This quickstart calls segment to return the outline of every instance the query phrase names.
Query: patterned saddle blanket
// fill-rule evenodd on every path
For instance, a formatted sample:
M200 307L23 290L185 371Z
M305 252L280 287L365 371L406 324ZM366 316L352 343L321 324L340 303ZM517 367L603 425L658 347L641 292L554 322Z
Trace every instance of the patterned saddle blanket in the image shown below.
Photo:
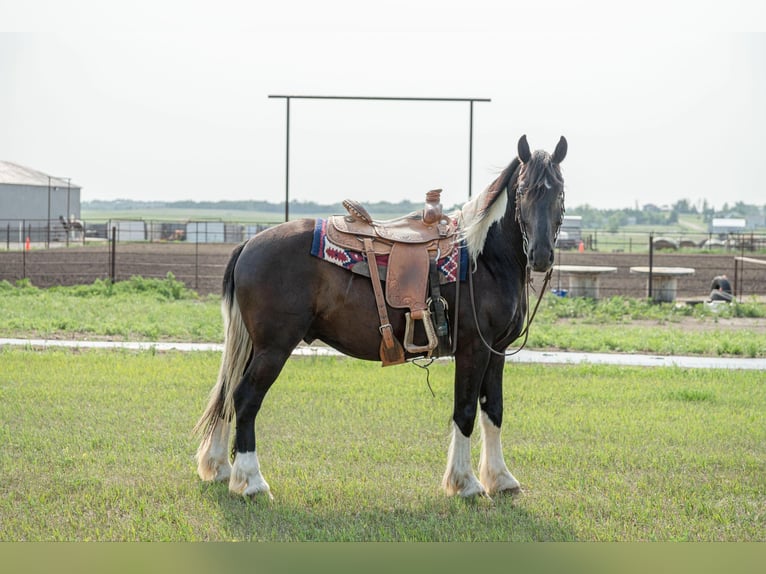
M316 220L311 251L311 255L334 264L363 276L370 277L368 264L363 252L346 248L333 243L327 234L327 220L320 218ZM457 280L458 268L460 272L460 280L465 281L468 265L468 254L462 243L458 249L452 249L448 255L437 259L437 269L439 273L439 284L453 283ZM385 281L388 264L389 254L377 254L376 259L381 280Z

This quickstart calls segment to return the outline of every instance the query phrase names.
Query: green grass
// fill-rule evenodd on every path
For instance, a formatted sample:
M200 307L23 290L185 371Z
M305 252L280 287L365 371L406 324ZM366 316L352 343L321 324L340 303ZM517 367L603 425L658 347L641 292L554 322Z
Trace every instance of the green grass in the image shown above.
M590 299L545 297L529 335L528 348L598 352L646 353L668 355L690 355L729 356L754 358L766 356L766 332L740 324L737 329L717 329L728 320L745 318L762 319L766 314L766 306L754 301L712 308L705 305L683 306L672 304L655 304L645 300L614 297L597 301Z
M38 289L26 282L12 285L6 281L0 283L0 337L138 340L147 341L222 342L222 326L219 296L201 298L170 275L164 279L143 279L139 277L112 285L100 280L90 285ZM766 305L754 301L720 307L713 311L705 305L681 306L670 304L652 304L645 300L616 297L597 301L545 296L531 330L527 347L531 349L557 349L592 352L613 352L746 357L766 357L766 331L742 324L724 331L717 328L732 319L763 319L766 315ZM709 328L689 328L689 321Z
M766 540L766 428L763 424L766 392L760 372L581 366L512 365L506 369L504 440L507 461L526 491L520 497L471 502L445 496L438 486L445 466L452 398L452 364L446 363L431 366L432 398L421 370L408 365L382 370L377 363L325 358L292 359L266 399L257 423L260 463L276 499L270 503L231 496L224 484L203 484L196 476L193 458L197 443L190 433L217 373L219 355L207 354L4 350L0 355L0 541L80 540L441 541ZM478 435L474 434L474 465L478 456Z
M216 342L222 340L222 324L219 297L200 298L169 274L165 279L144 279L136 276L130 280L113 284L99 280L90 285L39 289L22 280L16 287L5 281L0 282L0 337L140 340L209 341Z

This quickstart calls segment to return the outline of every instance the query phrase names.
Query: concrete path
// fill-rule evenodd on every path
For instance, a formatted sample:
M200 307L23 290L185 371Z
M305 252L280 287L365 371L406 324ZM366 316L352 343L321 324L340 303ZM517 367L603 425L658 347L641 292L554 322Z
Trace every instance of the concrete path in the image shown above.
M669 356L634 354L563 352L556 352L524 350L507 358L507 362L516 363L570 364L591 364L660 367L735 369L766 370L766 359L689 356ZM187 352L196 351L222 352L222 344L204 343L147 342L88 341L42 339L0 339L0 347L11 346L38 348L49 348L54 347L92 349L117 349L169 351L174 350ZM335 350L327 347L311 346L307 347L301 346L292 353L297 356L343 356Z

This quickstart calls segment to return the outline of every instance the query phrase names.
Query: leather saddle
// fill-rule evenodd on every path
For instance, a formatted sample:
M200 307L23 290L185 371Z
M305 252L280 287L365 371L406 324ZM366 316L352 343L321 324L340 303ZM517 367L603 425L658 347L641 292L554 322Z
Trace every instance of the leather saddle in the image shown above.
M327 234L329 240L342 248L364 253L367 260L381 325L379 329L382 337L380 355L384 366L402 363L405 359L403 351L414 354L426 353L429 357L444 337L448 338L446 319L444 319L446 304L440 296L434 301L434 290L438 296L438 278L434 282L437 260L450 254L456 247L456 224L441 212L440 189L427 192L424 209L396 219L381 221L372 219L365 208L356 201L346 199L343 203L349 214L332 216L328 219ZM393 308L407 308L404 349L395 336L387 315L386 302ZM414 343L414 321L421 321L426 335L427 343L419 346ZM385 271L385 299L381 282L381 271L375 263L377 255L388 255L388 265ZM435 327L432 317L431 306L437 316Z

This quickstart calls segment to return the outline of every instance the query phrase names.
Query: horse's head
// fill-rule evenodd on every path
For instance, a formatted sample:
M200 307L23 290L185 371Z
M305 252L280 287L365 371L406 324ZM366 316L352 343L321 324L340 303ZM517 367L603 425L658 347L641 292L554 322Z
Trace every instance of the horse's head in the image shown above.
M521 163L518 173L516 191L516 217L524 238L524 245L529 267L538 272L549 271L554 261L554 248L559 229L563 220L564 210L564 183L559 164L565 159L567 151L567 140L562 135L552 155L542 150L531 152L525 135L518 141L518 157Z

